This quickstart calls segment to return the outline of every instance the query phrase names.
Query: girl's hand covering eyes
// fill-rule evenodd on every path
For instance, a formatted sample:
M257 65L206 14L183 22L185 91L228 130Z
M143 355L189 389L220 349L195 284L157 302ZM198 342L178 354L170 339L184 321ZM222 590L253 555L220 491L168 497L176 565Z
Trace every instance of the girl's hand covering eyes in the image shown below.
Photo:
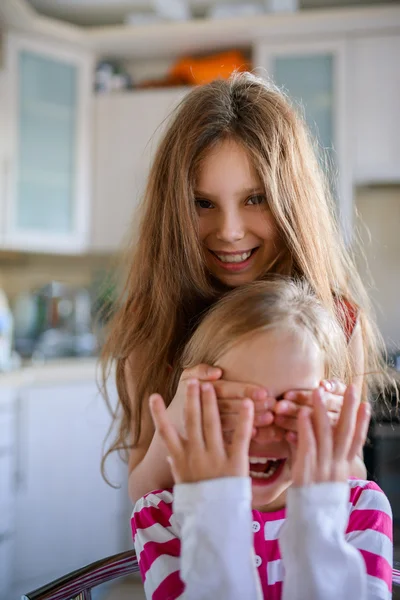
M185 397L187 382L192 379L197 379L201 382L212 382L216 392L223 433L226 439L230 439L231 433L235 429L240 413L240 409L244 399L249 398L254 402L254 428L269 425L274 421L273 410L276 404L276 400L268 395L267 391L263 387L248 383L222 380L222 370L205 364L201 364L183 371L179 383L175 396L168 409L180 433L184 434L184 426L182 422L182 409ZM253 436L257 431L253 429Z
M225 447L220 421L217 400L214 388L210 383L200 384L198 380L189 380L186 386L186 395L184 409L184 415L186 435L182 436L173 424L165 407L162 397L154 393L150 398L150 408L156 430L164 442L168 451L172 474L176 483L189 483L230 476L248 476L249 470L248 453L253 424L254 408L253 402L249 399L244 399L241 404L240 415L232 437L232 444Z
M351 464L362 450L366 438L370 416L370 407L368 403L360 402L355 386L351 385L346 390L341 413L336 426L333 428L329 420L324 397L326 392L320 388L313 391L313 411L308 407L301 408L298 417L298 434L288 434L288 439L293 449L294 459L292 470L293 486L307 486L315 483L332 482L346 482L351 472Z
M302 406L313 406L313 390L293 390L284 394L283 400L277 402L275 408L275 417L274 421L276 425L288 431L297 431L298 415ZM334 426L337 422L343 405L343 397L346 390L346 385L342 382L338 380L323 380L320 385L325 391L323 397L330 421Z

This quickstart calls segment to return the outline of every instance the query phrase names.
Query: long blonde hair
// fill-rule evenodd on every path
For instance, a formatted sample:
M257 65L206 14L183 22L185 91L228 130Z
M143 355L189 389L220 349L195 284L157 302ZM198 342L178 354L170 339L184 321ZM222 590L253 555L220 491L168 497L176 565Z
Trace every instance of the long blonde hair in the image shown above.
M323 306L345 324L346 314L337 298L344 298L357 309L363 337L366 372L380 372L380 357L375 326L370 317L369 301L354 265L342 242L334 216L334 208L304 123L283 94L272 84L249 73L243 73L193 89L180 103L158 148L148 178L138 239L129 257L129 269L121 297L109 326L108 338L103 348L102 357L104 384L110 371L110 366L115 360L119 407L114 413L114 425L118 425L115 437L106 455L113 450L128 450L138 442L141 431L142 408L150 392L160 392L170 402L171 366L179 362L182 350L204 311L225 293L206 271L197 231L197 218L194 201L194 186L200 163L208 151L223 140L232 139L246 150L264 185L269 206L287 250L284 257L274 265L273 271L306 279ZM128 392L126 373L133 356L135 403L131 402Z
M184 349L180 362L176 369L175 386L182 370L202 363L217 365L220 358L237 343L255 333L270 330L279 330L293 334L302 341L310 339L315 343L322 353L325 368L324 377L330 379L337 378L349 384L351 376L350 360L344 331L337 321L322 304L305 281L296 281L289 278L276 277L265 281L258 281L238 287L225 296L210 309L195 331Z

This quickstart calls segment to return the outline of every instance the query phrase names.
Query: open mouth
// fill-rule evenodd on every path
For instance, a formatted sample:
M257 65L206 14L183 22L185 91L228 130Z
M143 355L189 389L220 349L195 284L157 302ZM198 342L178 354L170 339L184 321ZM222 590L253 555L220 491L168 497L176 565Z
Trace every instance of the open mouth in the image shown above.
M231 253L222 253L210 250L210 252L220 267L225 269L234 271L243 269L248 265L257 251L258 247L249 250L241 252Z
M249 461L250 465L249 472L253 484L258 485L269 485L278 478L282 471L286 461L286 458L281 459L250 456Z

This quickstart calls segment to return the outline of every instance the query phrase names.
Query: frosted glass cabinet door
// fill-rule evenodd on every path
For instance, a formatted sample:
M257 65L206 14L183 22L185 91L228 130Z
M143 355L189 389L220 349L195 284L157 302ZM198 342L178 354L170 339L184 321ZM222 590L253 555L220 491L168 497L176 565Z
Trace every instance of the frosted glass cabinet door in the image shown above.
M10 72L14 80L13 93L14 126L13 130L14 144L12 188L9 201L8 222L9 236L19 246L47 249L51 251L73 250L84 244L84 233L86 228L84 207L87 203L87 188L85 198L82 183L89 178L83 171L88 171L88 161L85 153L83 133L89 122L83 119L85 96L82 59L73 55L60 55L52 48L42 48L25 41L18 40L10 45ZM90 86L87 82L86 97L90 92Z
M63 234L73 232L73 216L75 172L74 160L76 143L77 113L77 66L64 63L23 50L19 55L19 86L18 109L19 113L18 150L16 170L16 225L19 230L52 231Z
M333 57L331 53L315 54L287 56L276 56L273 60L273 77L276 84L287 91L290 96L303 107L305 119L313 135L318 141L318 145L330 158L334 158L332 150L335 145L334 124L333 63Z
M275 46L261 43L255 49L256 66L261 67L261 75L266 72L276 84L286 92L303 116L317 145L317 153L338 205L338 211L345 239L350 239L352 226L352 201L351 174L348 164L348 135L345 87L346 79L346 45L340 40L325 42L308 42Z

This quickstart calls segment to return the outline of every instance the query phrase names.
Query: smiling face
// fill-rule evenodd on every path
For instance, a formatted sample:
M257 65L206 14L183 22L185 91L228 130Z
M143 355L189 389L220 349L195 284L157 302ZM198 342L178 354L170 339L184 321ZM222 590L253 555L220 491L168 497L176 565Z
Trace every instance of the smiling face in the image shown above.
M266 388L271 396L278 398L287 391L299 389L315 389L324 375L324 363L322 353L316 343L302 331L298 332L290 332L278 329L272 329L247 336L226 352L218 361L217 366L222 367L224 379L257 384ZM291 483L291 454L289 444L285 441L268 443L261 445L252 439L249 450L250 462L250 474L252 481L253 508L264 511L272 511L281 508L285 505L286 491ZM265 462L266 457L279 460Z
M268 205L263 185L245 150L234 141L229 139L221 142L207 154L201 164L195 186L196 207L198 216L200 242L203 246L207 269L220 281L232 288L255 280L265 273L284 248L276 225Z

